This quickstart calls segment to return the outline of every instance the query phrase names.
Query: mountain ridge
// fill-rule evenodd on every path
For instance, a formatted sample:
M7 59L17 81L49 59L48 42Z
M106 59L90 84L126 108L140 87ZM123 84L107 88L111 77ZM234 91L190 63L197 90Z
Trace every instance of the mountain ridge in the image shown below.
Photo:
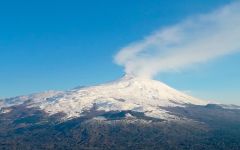
M38 107L46 112L50 115L53 115L57 113L65 113L66 115L65 119L67 119L82 116L84 112L91 110L94 106L97 110L106 112L113 111L130 111L143 112L147 116L156 118L167 119L176 118L159 107L174 107L179 106L184 107L185 104L204 105L208 104L208 102L197 99L178 91L159 81L146 78L138 77L131 75L124 75L123 77L117 80L103 84L98 85L94 86L75 88L71 90L63 92L59 91L50 91L31 95L5 99L1 107L8 107L16 105L24 104L28 107Z

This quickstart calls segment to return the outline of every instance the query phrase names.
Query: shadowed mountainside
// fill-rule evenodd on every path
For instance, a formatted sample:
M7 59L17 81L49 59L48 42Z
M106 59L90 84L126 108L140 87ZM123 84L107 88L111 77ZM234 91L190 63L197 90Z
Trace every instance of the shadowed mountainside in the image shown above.
M165 108L161 108L167 110L175 115L179 116L180 120L164 120L149 117L140 112L126 111L114 111L110 112L98 111L92 108L91 111L85 112L85 116L63 121L61 118L65 114L56 114L52 116L47 115L44 111L36 108L27 108L22 105L14 107L11 112L0 114L0 149L88 149L161 149L217 149L215 150L231 149L235 150L240 148L240 110L226 109L216 105L209 105L205 106L189 105L185 107Z

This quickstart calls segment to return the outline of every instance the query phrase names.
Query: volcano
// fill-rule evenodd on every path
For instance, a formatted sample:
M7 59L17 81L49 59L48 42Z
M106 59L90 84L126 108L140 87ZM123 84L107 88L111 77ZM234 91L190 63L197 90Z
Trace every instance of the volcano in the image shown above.
M4 99L0 101L0 149L151 149L236 149L240 148L240 113L239 106L231 105L215 104L195 98L172 88L162 82L146 78L130 75L126 75L115 81L95 86L75 88L67 91L52 91Z
M176 90L159 81L146 78L136 77L132 75L124 75L121 79L105 84L89 87L77 88L65 92L51 91L35 94L28 96L24 96L7 99L4 100L1 107L12 106L21 104L27 106L28 108L33 107L38 107L50 115L53 115L59 113L65 113L65 119L68 119L82 116L93 109L96 111L102 111L106 112L115 111L130 111L141 112L150 117L165 119L170 119L175 117L169 114L164 110L160 107L177 107L175 106L183 107L190 104L195 105L206 105L208 102L194 98Z

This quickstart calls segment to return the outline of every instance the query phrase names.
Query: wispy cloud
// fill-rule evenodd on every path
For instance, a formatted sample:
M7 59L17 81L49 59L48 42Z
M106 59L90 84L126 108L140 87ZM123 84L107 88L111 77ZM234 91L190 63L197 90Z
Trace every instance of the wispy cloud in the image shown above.
M202 63L212 59L220 57L235 52L240 51L240 2L235 2L222 8L208 14L204 14L196 16L193 16L177 24L157 31L151 35L146 37L142 40L131 44L121 49L115 57L116 63L125 67L126 73L133 74L139 76L152 77L158 73L182 69L198 63Z

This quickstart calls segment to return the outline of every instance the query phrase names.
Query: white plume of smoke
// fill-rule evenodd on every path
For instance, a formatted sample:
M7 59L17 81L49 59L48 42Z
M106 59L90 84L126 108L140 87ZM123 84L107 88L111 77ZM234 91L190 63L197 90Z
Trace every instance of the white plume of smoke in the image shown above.
M198 63L202 63L212 59L238 51L240 51L240 2L235 2L211 13L192 17L187 19L180 23L173 26L167 27L156 32L140 41L133 43L121 49L119 53L115 57L116 63L125 67L125 72L128 74L132 74L137 76L152 77L159 73L169 71L178 70L192 65Z

